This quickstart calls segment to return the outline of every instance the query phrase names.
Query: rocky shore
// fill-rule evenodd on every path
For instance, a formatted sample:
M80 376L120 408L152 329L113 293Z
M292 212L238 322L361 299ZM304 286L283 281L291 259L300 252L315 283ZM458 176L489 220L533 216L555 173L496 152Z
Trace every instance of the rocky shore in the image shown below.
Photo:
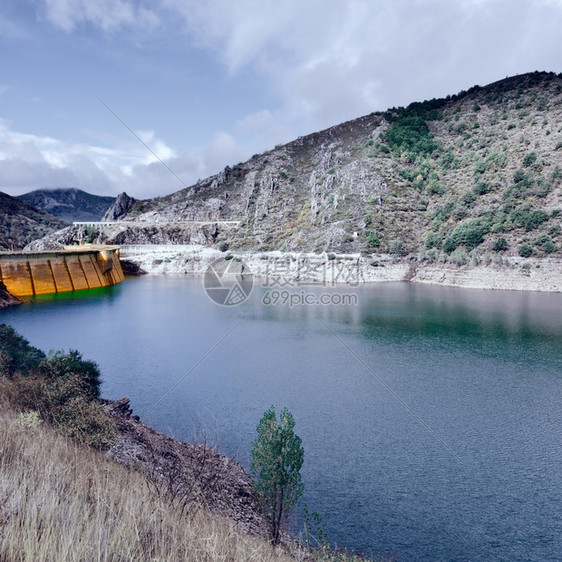
M116 425L118 437L107 453L109 457L145 475L150 483L162 494L167 494L171 501L175 502L187 513L202 506L211 512L229 519L243 532L256 536L267 537L267 527L254 501L251 478L236 461L221 454L203 438L199 443L185 443L158 432L141 422L138 416L133 415L128 397L113 401L104 401L105 407Z
M10 306L21 304L21 301L10 293L9 292L2 281L0 279L0 309L6 308Z
M163 245L159 246L124 246L120 256L128 262L136 265L140 271L156 275L177 275L188 274L203 275L214 260L231 259L244 264L245 272L263 278L275 278L287 281L323 281L326 285L339 284L356 284L395 281L406 281L456 287L487 289L557 292L562 292L562 260L555 258L542 258L498 257L477 264L433 263L414 257L396 257L385 254L365 256L360 254L326 254L271 252L223 252L203 246L192 245L188 246Z

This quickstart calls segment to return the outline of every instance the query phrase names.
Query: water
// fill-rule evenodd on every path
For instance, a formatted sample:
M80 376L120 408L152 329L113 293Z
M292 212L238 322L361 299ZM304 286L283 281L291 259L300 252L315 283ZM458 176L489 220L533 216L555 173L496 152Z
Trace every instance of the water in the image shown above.
M306 450L303 475L307 508L320 513L330 541L373 554L395 555L401 560L560 560L562 525L562 295L466 290L396 283L357 288L358 306L263 306L259 289L239 308L220 308L204 296L199 278L143 277L98 292L53 297L0 313L0 322L10 323L40 349L77 349L100 365L104 378L103 395L112 398L130 395L135 412L161 430L186 438L202 423L209 433L219 432L222 450L237 457L246 467L257 423L269 405L289 406Z

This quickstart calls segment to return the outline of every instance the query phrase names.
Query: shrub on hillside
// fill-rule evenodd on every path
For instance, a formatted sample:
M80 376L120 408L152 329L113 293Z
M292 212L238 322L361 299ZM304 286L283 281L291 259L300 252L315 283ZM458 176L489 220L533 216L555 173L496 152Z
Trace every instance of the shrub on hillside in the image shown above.
M30 345L28 341L22 336L17 333L14 328L5 324L0 324L0 374L10 378L17 372L27 374L32 368L36 368L41 361L45 359L45 354L38 349Z
M365 230L364 233L367 242L367 246L370 248L376 248L380 246L381 244L381 240L380 236L377 232L369 230Z
M442 245L442 237L439 235L435 233L429 233L427 237L426 236L425 247L427 249L431 249L433 248L440 249Z
M506 239L502 237L500 238L499 238L495 241L493 246L493 250L497 252L501 252L507 250L508 248L508 244Z
M56 352L47 357L39 350L33 347L11 327L0 324L0 372L5 378L4 395L14 406L24 411L36 411L41 419L54 426L63 433L93 447L102 449L107 447L114 436L114 426L104 408L96 399L99 395L101 381L98 367L95 363L83 359L79 352L71 351L67 354Z
M432 135L426 122L422 117L412 116L406 116L404 117L399 117L394 121L389 129L381 136L381 140L387 144L391 150L400 153L408 152L414 155L425 154L429 154L437 150L439 146Z
M393 255L400 256L405 256L408 254L408 250L406 246L403 241L399 240L392 240L389 245L389 253Z
M444 242L442 248L443 246L443 251L447 254L449 254L453 252L456 248L457 247L454 240L450 237L448 237Z
M539 210L531 211L530 205L526 204L518 207L511 212L509 217L511 222L518 226L524 226L527 231L531 231L537 228L546 221L548 220L549 216L545 211Z
M533 252L532 248L529 244L523 243L520 248L519 253L521 257L527 257L531 256Z
M40 363L38 367L38 372L48 380L59 380L74 376L80 379L83 389L82 394L88 398L98 398L101 384L101 376L97 364L91 361L84 360L79 352L75 350L71 350L66 354L60 352L54 352L45 360Z
M485 235L489 232L490 227L487 221L481 218L475 218L477 219L472 219L458 225L453 231L451 235L451 239L456 247L463 245L466 249L470 250L481 244L484 240Z
M529 167L533 165L537 160L538 157L535 151L527 154L524 158L522 163L524 167L528 168Z

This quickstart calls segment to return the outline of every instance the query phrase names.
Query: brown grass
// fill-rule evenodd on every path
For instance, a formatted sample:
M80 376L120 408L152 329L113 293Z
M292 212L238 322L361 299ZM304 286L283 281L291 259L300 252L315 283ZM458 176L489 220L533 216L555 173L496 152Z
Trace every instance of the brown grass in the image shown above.
M80 445L56 433L44 424L33 426L33 417L22 424L22 417L0 402L0 562L32 561L162 561L166 560L275 561L295 560L288 553L263 541L241 534L228 521L211 515L203 509L196 510L187 517L181 515L181 511L162 498L148 485L145 477L110 460L101 453Z

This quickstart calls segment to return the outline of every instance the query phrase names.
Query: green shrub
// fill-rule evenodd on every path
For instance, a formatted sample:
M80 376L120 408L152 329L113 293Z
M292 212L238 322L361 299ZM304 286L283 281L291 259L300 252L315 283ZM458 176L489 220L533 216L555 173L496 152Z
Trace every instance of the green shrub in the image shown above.
M522 244L519 251L519 255L522 257L528 257L532 255L533 251L531 246L525 243L523 244Z
M49 378L39 371L28 376L16 375L13 379L15 394L13 400L16 406L24 410L32 409L38 412L41 418L64 434L77 439L83 443L101 449L108 448L115 434L114 426L109 416L101 404L91 397L92 388L80 374L69 374L56 378Z
M556 251L556 247L550 239L542 244L542 249L545 253L550 254Z
M531 212L528 216L525 221L525 227L527 231L530 231L536 229L546 221L548 220L549 216L545 211L539 210Z
M449 151L447 151L442 154L441 161L441 165L444 170L448 170L455 166L456 162L454 157L452 153Z
M87 226L84 228L84 232L85 236L84 239L85 243L89 244L93 243L99 234L99 232L95 227L91 226Z
M0 375L10 378L17 372L21 373L25 375L32 369L37 367L41 361L45 359L45 354L37 348L31 346L27 340L16 332L13 327L4 324L0 324Z
M497 252L501 252L507 250L508 248L508 244L506 239L502 237L496 240L493 245L493 250Z
M370 248L376 248L380 246L381 244L381 239L378 233L374 231L366 230L365 229L364 234L367 242L367 246Z
M427 249L435 248L440 249L442 245L442 237L439 235L435 233L429 233L427 237L426 236L425 247Z
M490 192L490 184L484 181L480 181L474 186L473 190L476 195L483 195Z
M98 398L101 384L101 376L97 364L91 361L84 360L79 352L75 350L71 350L66 355L62 352L54 352L46 359L40 363L37 370L44 377L49 380L56 381L65 379L74 376L79 378L83 385L83 395L88 398Z
M430 194L440 195L444 194L445 190L445 189L439 182L437 176L435 176L430 178L428 186L428 190Z
M408 250L406 246L403 241L399 240L392 240L389 245L389 253L393 255L400 256L405 256L408 254Z
M453 238L449 237L444 241L442 248L443 246L443 251L447 254L449 254L455 250L457 246Z
M507 154L502 151L493 151L487 156L486 161L487 165L487 169L495 169L497 170L505 168L507 164Z
M421 117L402 116L397 118L386 132L381 135L381 140L387 144L391 150L400 153L408 152L415 156L420 154L424 155L429 154L437 150L439 146L434 139L425 120Z
M514 185L510 189L506 190L506 196L508 196L514 191L518 194L533 187L535 180L532 172L524 172L521 168L515 172L514 177Z
M469 257L466 251L457 249L451 255L451 259L455 264L459 266L468 264L469 258Z
M541 248L546 254L550 254L554 252L556 248L551 239L546 235L542 235L537 238L534 242L537 246Z
M489 230L488 222L481 218L471 219L458 225L452 232L451 237L456 247L463 245L466 249L470 250L481 244L484 240L485 235Z
M219 249L221 252L225 252L229 249L229 245L228 242L224 241L219 244Z
M538 157L536 153L535 152L531 152L526 155L523 160L522 165L527 168L531 166L536 162Z
M467 191L463 194L462 199L463 203L467 205L469 205L476 201L476 194L472 191Z
M83 359L80 353L76 351L51 353L48 358L39 350L30 346L28 342L7 325L0 325L0 374L9 379L5 394L11 404L24 412L35 411L40 419L54 426L61 432L91 446L98 448L107 448L114 436L114 426L109 416L97 399L101 385L99 369L95 363Z
M539 210L531 211L530 205L524 204L511 211L509 217L511 222L518 226L524 226L527 231L531 231L537 228L549 219L549 215L545 211Z

